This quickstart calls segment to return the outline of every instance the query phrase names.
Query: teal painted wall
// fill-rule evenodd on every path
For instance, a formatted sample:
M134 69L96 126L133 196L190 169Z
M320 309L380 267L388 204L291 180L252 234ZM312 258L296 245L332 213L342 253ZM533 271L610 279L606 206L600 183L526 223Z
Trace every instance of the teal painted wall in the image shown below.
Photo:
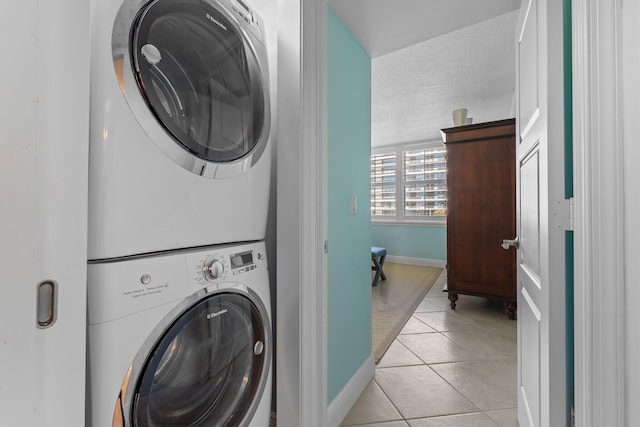
M372 224L372 246L381 246L387 249L388 255L415 258L421 258L446 261L446 226L428 226Z
M371 353L370 313L371 299L370 281L371 277L370 251L371 241L370 208L370 186L371 96L371 59L329 7L328 11L327 78L327 145L328 189L328 239L329 243L328 264L328 356L328 403L333 400L362 365ZM357 196L357 214L351 215L351 195Z

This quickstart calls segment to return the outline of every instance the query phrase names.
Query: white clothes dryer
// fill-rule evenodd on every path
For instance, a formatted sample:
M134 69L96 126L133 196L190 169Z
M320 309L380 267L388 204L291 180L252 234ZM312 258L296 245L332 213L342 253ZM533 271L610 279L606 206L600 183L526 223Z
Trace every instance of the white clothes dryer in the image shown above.
M233 426L266 427L270 422L272 388L271 384L272 342L270 296L264 241L235 246L225 245L196 250L185 250L162 255L134 257L119 261L90 263L88 267L88 310L87 425L93 427L132 426Z
M146 253L222 243L264 240L269 200L271 119L268 69L263 20L242 0L93 0L92 5L92 39L89 188L89 260L104 260Z

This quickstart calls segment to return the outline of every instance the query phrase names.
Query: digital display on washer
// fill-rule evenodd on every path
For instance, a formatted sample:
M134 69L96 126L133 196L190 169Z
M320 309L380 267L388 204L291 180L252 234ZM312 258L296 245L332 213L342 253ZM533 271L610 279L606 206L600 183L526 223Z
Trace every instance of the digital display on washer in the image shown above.
M252 251L248 251L239 253L230 256L230 260L232 269L243 267L248 265L253 264L253 255Z

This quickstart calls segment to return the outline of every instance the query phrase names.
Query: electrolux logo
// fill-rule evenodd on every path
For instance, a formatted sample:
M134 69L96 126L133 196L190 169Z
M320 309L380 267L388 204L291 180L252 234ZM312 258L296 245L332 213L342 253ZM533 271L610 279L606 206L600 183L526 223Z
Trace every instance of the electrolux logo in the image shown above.
M211 15L207 13L206 14L207 19L213 22L219 26L224 30L227 31L227 30L226 26L221 23L217 20Z
M228 312L229 311L225 308L217 312L208 313L207 316L207 320L217 317L224 314Z

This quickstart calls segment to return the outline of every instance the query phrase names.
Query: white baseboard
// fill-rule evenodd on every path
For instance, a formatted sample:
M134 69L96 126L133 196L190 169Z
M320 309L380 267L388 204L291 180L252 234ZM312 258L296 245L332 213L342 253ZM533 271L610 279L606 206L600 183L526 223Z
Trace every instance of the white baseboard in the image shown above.
M338 427L347 415L373 377L375 372L375 364L372 352L358 370L329 405L328 410L328 427Z
M396 263L414 265L432 267L441 268L445 268L446 264L446 260L437 260L421 258L406 257L400 256L387 255L384 262L389 262Z

